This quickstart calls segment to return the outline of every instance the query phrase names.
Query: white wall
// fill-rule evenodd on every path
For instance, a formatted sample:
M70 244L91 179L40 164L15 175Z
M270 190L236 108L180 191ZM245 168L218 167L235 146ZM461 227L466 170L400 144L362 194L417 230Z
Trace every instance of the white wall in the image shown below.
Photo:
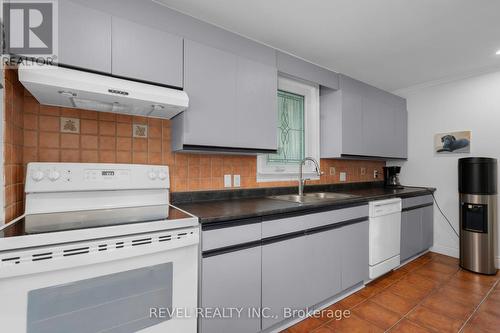
M458 180L457 161L459 157L472 156L480 156L500 158L500 71L475 77L471 77L457 81L401 92L407 98L408 106L408 161L402 164L401 180L404 185L430 186L438 188L435 195L440 206L458 231ZM433 151L433 134L455 130L472 130L471 154L447 155L435 155ZM458 239L435 207L434 220L434 251L458 257L459 252ZM497 251L497 267L500 267L500 247L497 227L496 247Z

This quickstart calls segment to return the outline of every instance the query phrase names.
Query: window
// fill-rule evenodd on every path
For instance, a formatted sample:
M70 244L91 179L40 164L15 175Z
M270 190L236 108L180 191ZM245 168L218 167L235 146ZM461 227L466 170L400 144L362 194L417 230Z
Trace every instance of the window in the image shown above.
M285 77L279 77L277 97L278 101L278 132L277 136L278 150L276 154L259 155L257 163L257 182L284 180L298 180L299 165L305 156L311 156L319 161L319 87ZM318 179L313 165L308 162L303 169L305 178Z

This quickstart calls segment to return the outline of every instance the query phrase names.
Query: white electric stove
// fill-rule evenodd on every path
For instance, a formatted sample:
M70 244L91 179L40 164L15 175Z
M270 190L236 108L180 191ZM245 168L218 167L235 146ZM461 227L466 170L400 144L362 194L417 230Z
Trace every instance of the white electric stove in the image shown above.
M57 163L29 163L26 177L26 206L25 215L0 228L0 319L2 331L35 333L54 332L196 332L196 320L199 228L197 218L169 204L169 169L165 166L111 164Z

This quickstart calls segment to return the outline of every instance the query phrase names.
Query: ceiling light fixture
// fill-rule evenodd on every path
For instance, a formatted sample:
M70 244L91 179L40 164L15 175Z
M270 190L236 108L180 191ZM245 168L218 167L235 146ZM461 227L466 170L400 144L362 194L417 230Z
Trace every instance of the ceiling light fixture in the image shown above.
M500 49L496 51L496 55L500 55Z

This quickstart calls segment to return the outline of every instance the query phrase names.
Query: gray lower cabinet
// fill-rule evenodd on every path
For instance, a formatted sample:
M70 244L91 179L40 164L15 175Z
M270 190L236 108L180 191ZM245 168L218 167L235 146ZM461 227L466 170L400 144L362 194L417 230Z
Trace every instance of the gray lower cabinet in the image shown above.
M422 239L422 233L421 212L418 208L414 210L411 210L402 212L401 229L401 246L400 259L405 260L419 253L421 249Z
M284 309L287 308L298 310L307 307L306 300L310 298L308 287L308 270L305 264L312 259L307 257L306 252L306 244L308 243L305 236L301 236L264 245L262 248L262 308L268 308L276 317L270 316L262 319L262 329L266 329L284 320Z
M342 227L337 234L339 240L341 257L341 289L344 290L368 279L369 275L369 222L367 221L362 222Z
M58 10L58 26L59 34L58 38L59 52L57 62L61 64L106 73L111 73L111 15L70 1L59 1Z
M334 227L321 231L307 232L306 235L263 245L262 252L262 308L270 308L277 318L264 318L262 322L262 328L267 329L284 320L284 309L292 309L299 310L316 305L355 285L368 279L369 256L368 247L368 220L341 227Z
M434 229L433 224L433 206L428 206L423 208L422 209L422 246L424 250L429 248L433 246Z
M305 238L306 252L309 259L304 263L307 269L308 293L304 303L308 306L317 304L329 297L341 292L341 280L342 276L341 261L339 254L341 250L341 232L337 229L330 230L308 234Z
M232 318L201 318L201 333L222 333L226 332L255 333L261 331L261 320L256 316L248 317L248 309L259 309L261 305L261 246L254 247L208 257L202 259L202 286L201 303L203 308L217 308L221 311L225 308L244 308L239 319L236 315Z
M172 145L173 151L204 150L228 150L237 149L261 151L275 151L277 147L277 73L276 68L250 60L232 53L189 40L184 40L184 89L190 97L189 109L173 119ZM254 131L258 127L258 134Z
M418 208L410 207L402 212L401 231L401 249L400 256L402 261L412 257L432 247L433 243L433 206L431 205L422 207L416 206Z
M183 41L182 37L178 36L119 18L112 17L112 74L118 76L178 87L183 87Z

